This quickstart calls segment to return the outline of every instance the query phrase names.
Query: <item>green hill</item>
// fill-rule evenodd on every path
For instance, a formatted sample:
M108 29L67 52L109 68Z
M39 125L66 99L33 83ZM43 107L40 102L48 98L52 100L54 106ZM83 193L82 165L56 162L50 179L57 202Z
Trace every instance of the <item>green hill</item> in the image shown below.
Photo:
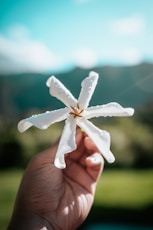
M149 63L143 63L136 66L124 66L120 67L108 66L97 67L93 69L91 69L99 73L99 81L92 99L91 102L92 105L108 103L108 102L115 101L120 103L124 106L128 106L139 107L153 100L153 64ZM31 74L23 74L4 76L0 76L0 114L7 116L20 116L21 114L31 110L35 110L42 111L47 109L49 110L65 106L55 98L54 98L49 95L48 89L45 84L47 79L51 74ZM77 68L65 73L57 73L56 76L59 79L66 85L75 96L78 97L80 90L80 86L81 82L88 74L90 70L88 69L82 69Z

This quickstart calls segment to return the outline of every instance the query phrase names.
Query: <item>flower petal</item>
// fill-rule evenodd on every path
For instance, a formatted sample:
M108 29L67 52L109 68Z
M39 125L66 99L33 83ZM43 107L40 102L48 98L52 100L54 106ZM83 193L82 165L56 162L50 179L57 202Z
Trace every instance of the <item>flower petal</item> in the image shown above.
M77 101L71 93L58 79L53 76L52 76L47 80L46 84L50 89L50 93L53 97L54 96L63 102L66 106L71 107L76 107L77 105Z
M124 108L119 104L115 102L111 102L113 103L104 104L106 105L94 106L90 107L85 110L83 114L86 119L91 119L89 118L104 116L104 117L109 116L132 116L134 113L134 109L132 108Z
M76 149L75 135L76 131L76 121L73 116L69 115L65 123L64 129L59 143L58 148L55 159L54 163L56 167L61 169L66 167L66 166L64 158L64 154L71 152Z
M35 126L40 129L46 129L52 124L63 120L66 119L67 116L70 111L70 109L66 107L64 108L52 111L48 111L45 113L40 114L36 115L34 115L26 119L22 120L18 123L18 129L20 132L24 132L25 131L29 128L34 125Z
M92 71L89 74L89 76L83 80L81 86L82 86L78 100L78 104L80 109L86 109L88 106L91 98L94 92L95 88L97 84L98 78L98 74L96 72Z
M89 121L84 118L75 119L77 120L77 125L84 130L87 134L92 140L94 142L98 149L107 161L110 163L114 162L115 159L113 155L110 150L110 137L109 133L103 130L101 130L94 125Z

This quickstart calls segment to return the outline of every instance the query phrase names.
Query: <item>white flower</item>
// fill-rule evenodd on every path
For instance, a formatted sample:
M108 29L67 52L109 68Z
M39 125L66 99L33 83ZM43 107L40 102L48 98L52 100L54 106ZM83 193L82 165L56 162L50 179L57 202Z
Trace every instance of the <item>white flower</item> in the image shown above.
M76 149L75 135L76 131L76 126L78 126L85 131L95 144L100 152L109 163L113 163L115 159L110 149L110 136L108 132L101 130L91 123L88 119L95 117L104 116L132 116L134 112L134 108L124 108L116 102L109 103L104 105L94 106L88 108L89 102L92 96L98 81L98 74L93 71L89 73L89 76L82 81L82 86L80 94L78 100L74 97L68 89L57 79L53 76L50 77L46 83L50 90L50 95L54 96L63 102L67 107L52 111L47 111L46 113L38 114L26 119L20 121L18 125L19 132L23 132L29 128L34 125L38 128L42 129L46 129L52 124L66 119L66 120L63 132L61 136L54 163L56 167L61 168L61 169L66 167L64 156L64 154L68 153Z

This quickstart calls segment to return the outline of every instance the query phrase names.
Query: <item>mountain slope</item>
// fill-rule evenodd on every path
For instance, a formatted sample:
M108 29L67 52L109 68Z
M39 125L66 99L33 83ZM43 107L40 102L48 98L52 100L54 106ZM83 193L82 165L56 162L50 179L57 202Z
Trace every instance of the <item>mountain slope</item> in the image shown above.
M153 97L153 64L147 63L143 63L137 66L126 66L118 67L108 66L98 67L91 69L99 73L99 81L92 99L90 104L94 105L107 103L113 101L119 102L124 106L130 106L139 107L150 101L152 101ZM26 111L34 109L42 110L59 108L65 106L55 98L54 98L49 95L48 89L45 84L47 79L50 75L36 74L19 74L21 75L0 76L0 114L8 116L16 116L26 112ZM90 70L76 68L66 73L62 73L56 74L56 77L64 83L68 87L75 97L78 97L80 90L81 81L87 76Z

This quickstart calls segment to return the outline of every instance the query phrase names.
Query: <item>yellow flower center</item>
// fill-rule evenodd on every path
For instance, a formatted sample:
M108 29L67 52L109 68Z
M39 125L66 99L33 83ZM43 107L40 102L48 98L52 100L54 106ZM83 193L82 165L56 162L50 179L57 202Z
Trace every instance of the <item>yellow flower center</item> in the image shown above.
M83 109L80 109L78 104L77 107L70 107L72 108L72 112L69 113L75 117L73 118L78 117L82 117L82 115L81 115L83 111Z

